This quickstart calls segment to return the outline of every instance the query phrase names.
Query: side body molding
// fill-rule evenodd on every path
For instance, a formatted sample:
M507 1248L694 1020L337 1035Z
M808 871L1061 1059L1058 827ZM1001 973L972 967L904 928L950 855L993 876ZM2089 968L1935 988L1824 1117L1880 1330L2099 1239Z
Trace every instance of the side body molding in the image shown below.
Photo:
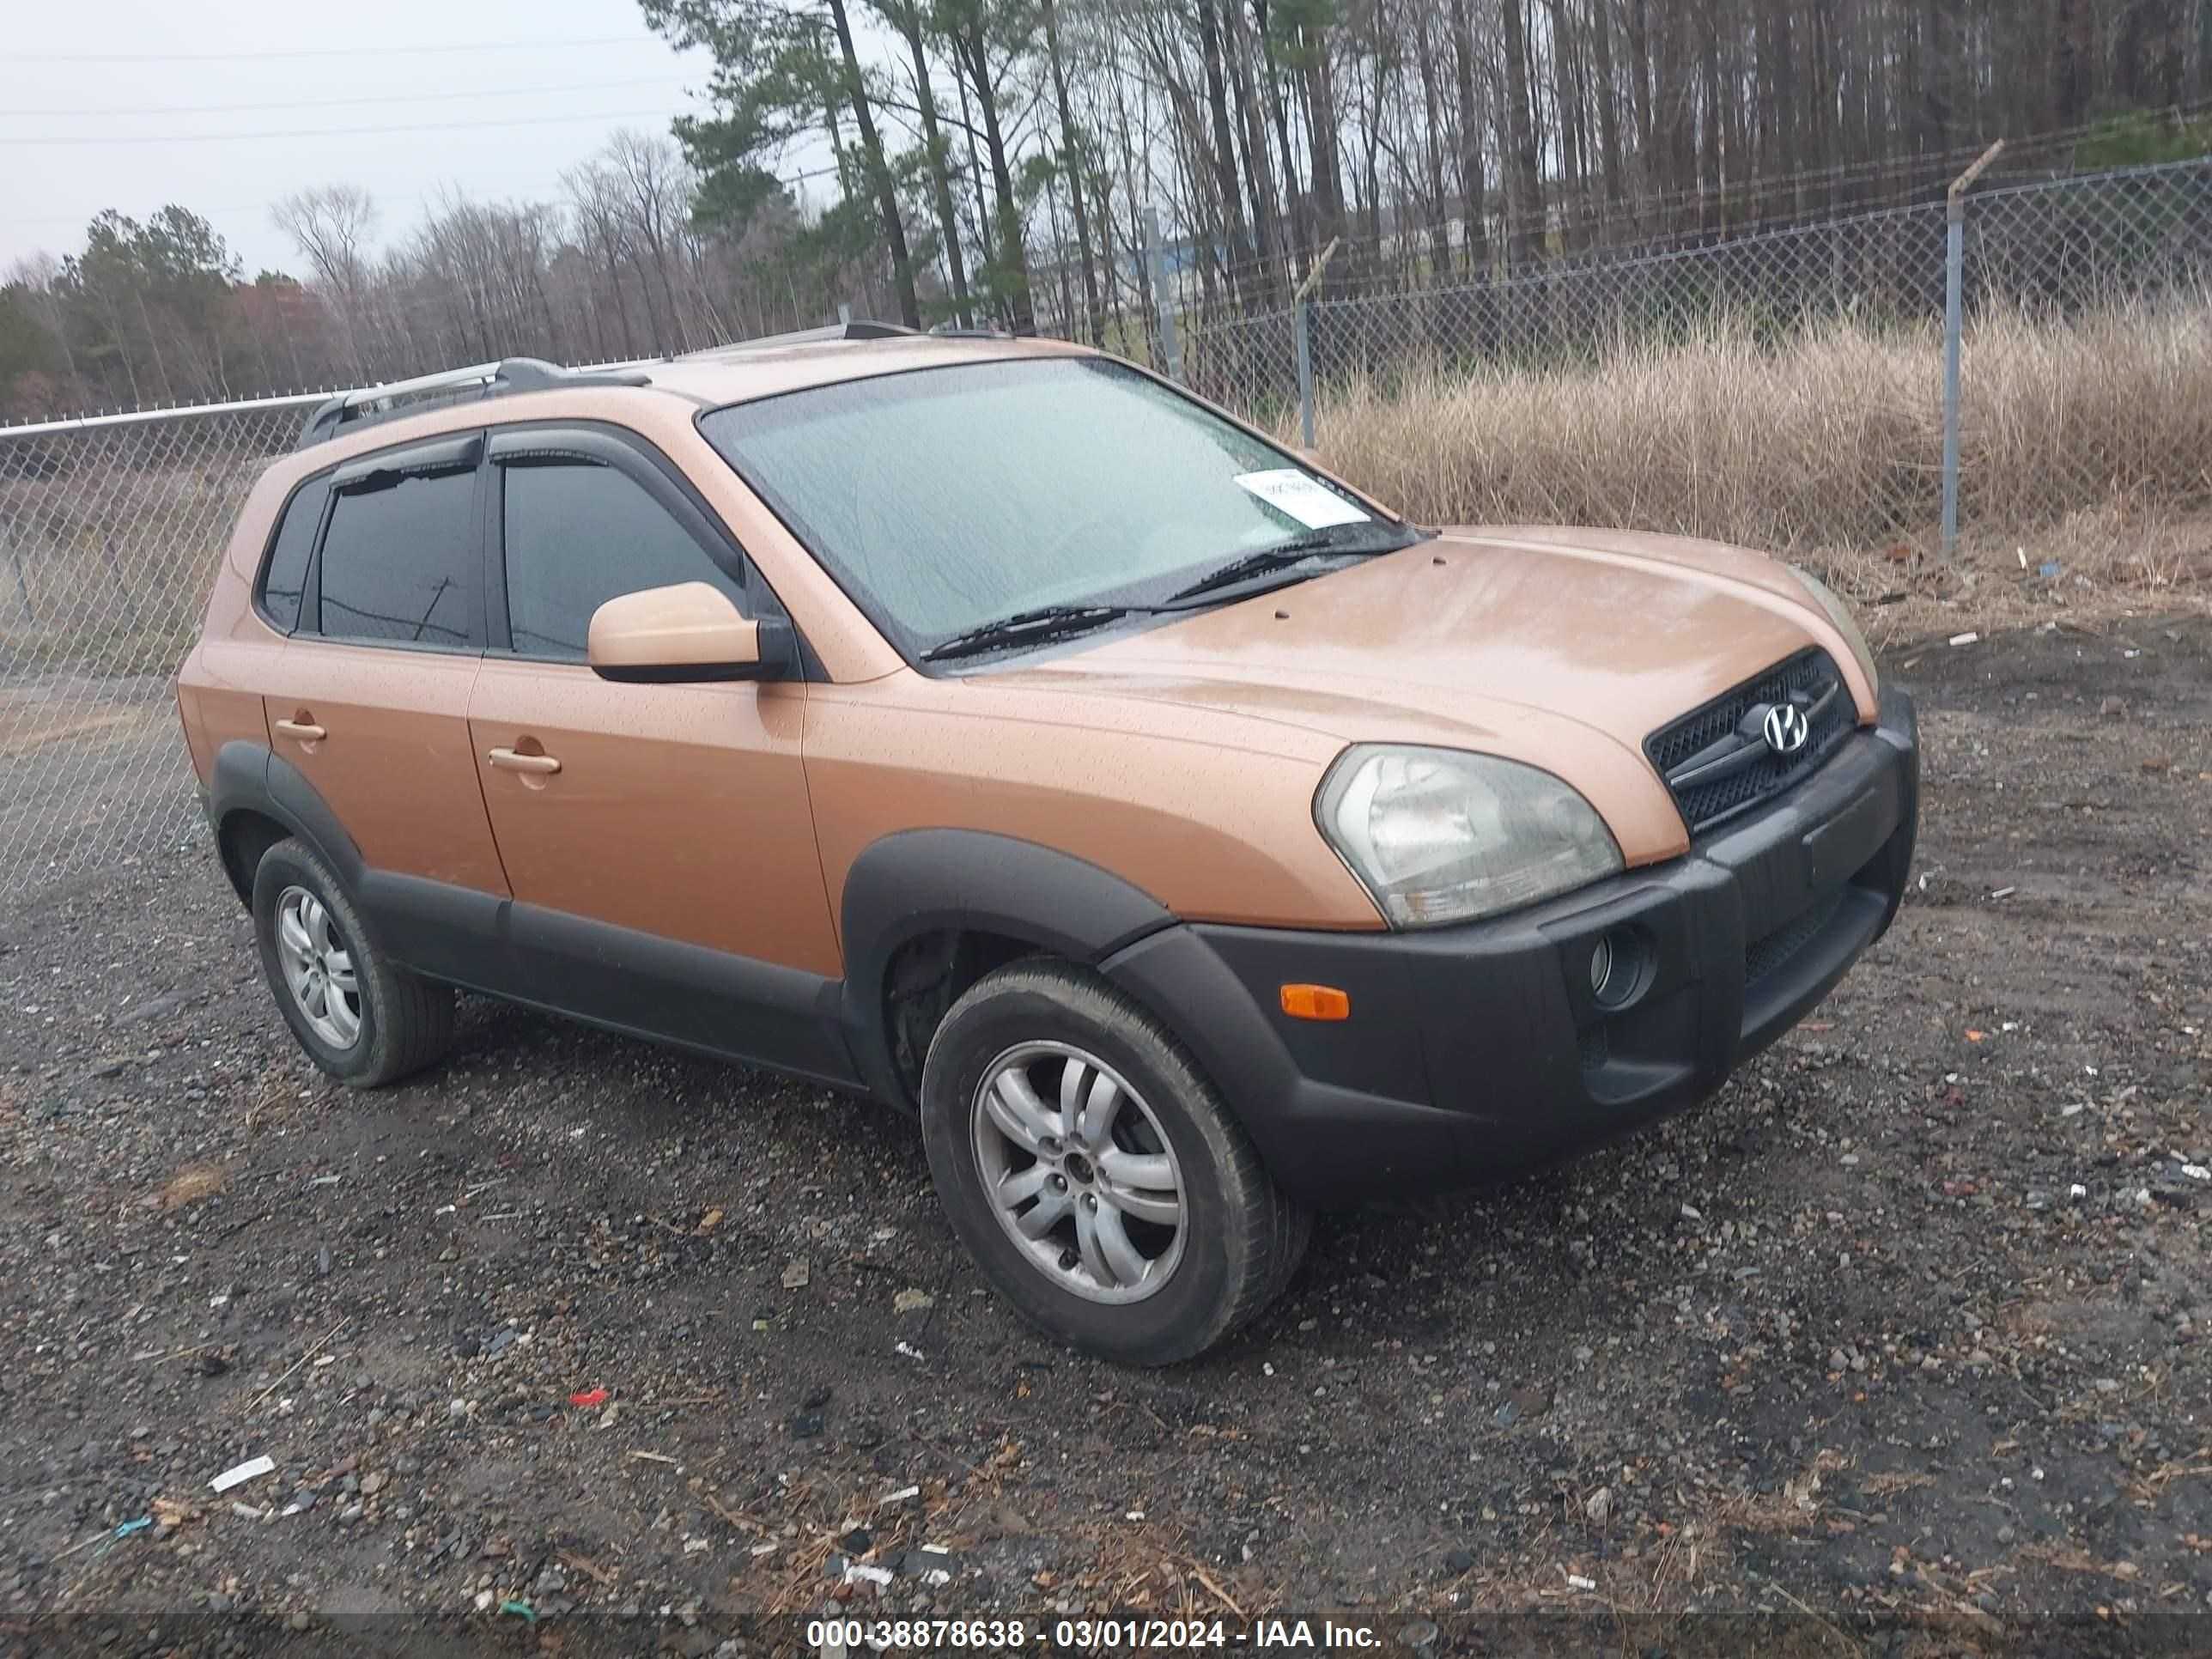
M882 1098L912 1110L915 1103L892 1058L884 993L890 962L902 946L927 934L946 930L982 931L1019 939L1072 960L1096 964L1143 937L1173 925L1175 917L1148 893L1095 865L1039 844L982 831L933 828L896 832L871 844L848 872L840 911L846 970L842 1016L848 1042L867 1084Z

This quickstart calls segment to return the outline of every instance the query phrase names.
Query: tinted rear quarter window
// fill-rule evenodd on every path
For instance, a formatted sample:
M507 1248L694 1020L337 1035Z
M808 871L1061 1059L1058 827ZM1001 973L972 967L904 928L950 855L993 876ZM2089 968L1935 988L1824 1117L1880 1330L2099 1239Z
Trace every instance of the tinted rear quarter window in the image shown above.
M467 648L481 647L480 566L474 528L474 473L456 470L383 478L369 488L342 489L333 507L319 563L320 632L326 637Z
M329 492L328 478L313 479L295 491L284 510L269 554L259 596L265 617L287 634L296 629L310 556Z
M514 650L526 655L585 659L591 615L608 599L641 590L691 581L705 581L726 593L742 611L746 609L744 590L641 485L616 468L589 461L530 461L503 465L504 537L509 619Z

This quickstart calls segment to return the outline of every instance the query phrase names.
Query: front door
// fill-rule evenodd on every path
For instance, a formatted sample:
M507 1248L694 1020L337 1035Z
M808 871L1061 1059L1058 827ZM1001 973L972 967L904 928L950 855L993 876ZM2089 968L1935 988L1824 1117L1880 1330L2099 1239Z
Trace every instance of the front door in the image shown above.
M599 679L584 661L589 618L605 599L647 588L703 580L722 589L750 616L775 605L738 552L662 459L625 435L592 427L520 428L494 433L491 478L496 494L492 646L475 683L468 718L483 794L515 907L510 934L545 1001L625 1027L821 1076L847 1074L833 1014L841 963L816 846L800 754L804 684L619 684Z

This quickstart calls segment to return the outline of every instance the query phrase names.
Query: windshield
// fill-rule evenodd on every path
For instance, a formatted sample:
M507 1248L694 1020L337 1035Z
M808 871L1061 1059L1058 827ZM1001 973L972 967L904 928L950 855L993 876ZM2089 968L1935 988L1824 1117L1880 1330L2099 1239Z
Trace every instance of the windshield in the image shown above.
M911 657L1009 617L1060 606L1143 606L1165 600L1231 561L1326 534L1331 547L1370 553L1413 538L1280 451L1139 373L1103 360L1068 357L969 364L833 384L721 409L702 417L702 433L890 637Z

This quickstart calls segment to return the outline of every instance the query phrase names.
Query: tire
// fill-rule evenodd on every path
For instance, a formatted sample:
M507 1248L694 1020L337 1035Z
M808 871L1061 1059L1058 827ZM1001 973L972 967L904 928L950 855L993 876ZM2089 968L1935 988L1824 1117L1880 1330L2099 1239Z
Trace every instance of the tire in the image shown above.
M1249 1139L1199 1067L1159 1022L1097 975L1050 959L1028 958L983 977L951 1007L933 1038L921 1082L921 1123L933 1182L954 1228L992 1283L1027 1321L1073 1347L1118 1363L1162 1366L1199 1355L1256 1315L1285 1286L1310 1232L1310 1216L1276 1190ZM1071 1066L1080 1112L1073 1118L1060 1105ZM1048 1214L1055 1216L1041 1237L1024 1242L1019 1230ZM1000 1202L1003 1191L1036 1195Z
M373 1088L398 1080L433 1063L450 1048L454 1025L454 997L451 988L430 983L390 963L376 948L343 889L325 862L300 840L287 839L269 848L253 872L252 912L264 971L282 1014L302 1047L321 1071L351 1087ZM319 1000L310 992L295 991L286 964L299 958L280 937L280 918L287 917L307 928L310 957L324 965ZM352 974L352 994L346 995L334 963L342 960ZM337 954L322 950L325 940Z

